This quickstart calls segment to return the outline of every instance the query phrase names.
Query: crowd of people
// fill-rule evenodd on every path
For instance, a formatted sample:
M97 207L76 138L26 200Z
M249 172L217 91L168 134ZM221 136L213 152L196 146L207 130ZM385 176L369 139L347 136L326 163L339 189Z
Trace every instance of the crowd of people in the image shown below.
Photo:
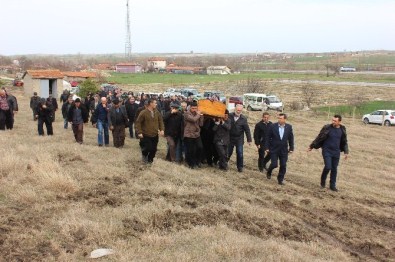
M159 137L163 136L167 142L167 149L166 160L177 163L184 163L191 169L201 168L203 164L226 171L229 169L229 160L235 148L236 154L236 167L238 172L243 172L244 164L243 151L245 139L250 147L253 142L258 150L258 159L257 164L259 171L266 172L267 179L271 179L273 170L279 166L277 180L279 185L284 185L288 157L294 150L294 135L292 125L287 123L287 115L283 113L277 114L277 123L271 123L269 112L263 112L261 120L256 124L252 135L242 105L236 105L234 112L230 113L226 110L223 117L215 117L204 115L199 110L197 101L190 98L173 96L166 98L142 94L136 97L133 93L123 93L116 89L114 93L103 90L95 94L89 94L84 99L74 98L65 91L60 98L62 115L65 129L71 125L76 142L82 144L84 124L90 121L98 131L97 140L98 146L109 146L109 131L112 132L113 143L115 148L123 148L125 141L127 127L129 131L129 137L139 139L142 161L146 164L153 163L157 150ZM341 115L334 115L331 124L325 125L317 137L311 144L307 150L322 148L322 153L325 165L321 175L321 187L325 187L328 174L330 173L330 189L336 191L337 170L341 152L348 156L348 147L346 129L341 123ZM29 103L33 113L33 119L37 121L38 135L44 135L44 123L48 134L53 136L53 123L58 106L56 99L50 96L46 99L39 98L35 92ZM13 116L18 110L17 102L15 97L7 94L6 90L0 90L0 129L12 129L13 123Z

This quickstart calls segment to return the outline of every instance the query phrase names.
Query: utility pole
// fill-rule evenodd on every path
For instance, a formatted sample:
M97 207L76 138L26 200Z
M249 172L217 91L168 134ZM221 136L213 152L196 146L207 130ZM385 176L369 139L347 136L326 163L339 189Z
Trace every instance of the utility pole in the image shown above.
M128 60L126 61L131 61L131 51L132 47L131 40L130 20L129 7L129 0L127 0L126 6L127 10L126 21L126 31L125 48L125 58Z

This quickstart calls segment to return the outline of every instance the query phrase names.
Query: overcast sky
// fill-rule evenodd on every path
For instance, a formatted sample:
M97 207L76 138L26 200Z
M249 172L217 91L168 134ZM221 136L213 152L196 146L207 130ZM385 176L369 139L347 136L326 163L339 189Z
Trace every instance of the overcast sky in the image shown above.
M141 1L130 0L130 8L132 52L177 53L187 52L222 53L289 52L317 52L375 50L380 49L395 50L395 0L235 0L147 0ZM126 0L0 0L0 55L35 54L97 54L124 53L126 32Z

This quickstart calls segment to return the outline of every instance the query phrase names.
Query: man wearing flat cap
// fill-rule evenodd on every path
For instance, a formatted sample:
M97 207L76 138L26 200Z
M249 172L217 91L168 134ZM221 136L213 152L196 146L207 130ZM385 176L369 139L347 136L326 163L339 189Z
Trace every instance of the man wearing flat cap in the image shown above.
M118 148L122 148L124 146L125 138L125 129L128 124L128 118L125 106L121 106L120 102L118 98L114 98L112 101L113 105L109 111L109 129L112 131L114 147Z
M89 118L88 111L85 106L81 102L80 98L77 98L71 105L67 113L67 120L72 123L72 128L76 142L80 144L84 143L83 142L83 129L84 123L87 123Z

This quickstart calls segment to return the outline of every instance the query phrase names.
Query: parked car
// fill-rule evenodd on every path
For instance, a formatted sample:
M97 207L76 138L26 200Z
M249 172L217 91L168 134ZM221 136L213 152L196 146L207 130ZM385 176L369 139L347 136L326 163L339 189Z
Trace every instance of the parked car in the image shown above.
M195 89L191 88L185 88L180 90L181 95L185 97L191 97L199 99L202 98L202 95L198 93L199 92Z
M395 110L379 110L372 112L373 113L363 115L362 119L363 123L368 124L382 124L384 120L384 125L387 126L395 125Z
M215 95L216 96L217 96L219 101L225 103L226 103L226 98L222 92L218 91L205 91L203 95L204 98L210 98Z
M236 104L240 104L243 105L243 98L239 96L235 97L230 97L229 99L229 103L232 103L236 105Z
M182 93L178 90L174 88L170 88L166 90L163 94L164 97L169 97L174 95L176 96L180 96L181 94Z

